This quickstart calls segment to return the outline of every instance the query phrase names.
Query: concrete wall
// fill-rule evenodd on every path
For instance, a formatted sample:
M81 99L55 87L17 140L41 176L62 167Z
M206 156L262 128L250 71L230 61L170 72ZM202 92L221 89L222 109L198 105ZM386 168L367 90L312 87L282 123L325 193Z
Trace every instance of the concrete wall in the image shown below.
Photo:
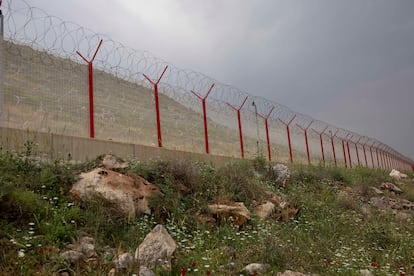
M29 141L34 143L34 151L43 157L52 159L71 159L77 161L93 160L100 155L110 153L123 158L130 159L134 159L145 162L159 160L171 161L180 160L191 160L204 162L219 166L240 159L229 157L203 154L172 150L168 149L105 140L93 139L81 137L59 135L50 133L44 133L18 129L0 127L0 144L3 150L7 150L21 152L26 149L25 143Z

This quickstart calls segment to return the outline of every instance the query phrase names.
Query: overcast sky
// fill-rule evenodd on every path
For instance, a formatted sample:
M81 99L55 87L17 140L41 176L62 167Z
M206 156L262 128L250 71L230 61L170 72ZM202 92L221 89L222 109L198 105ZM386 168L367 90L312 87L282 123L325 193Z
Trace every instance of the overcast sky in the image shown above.
M283 0L150 0L77 0L67 1L45 0L28 0L28 4L42 9L51 14L104 34L132 48L146 50L180 68L193 69L252 94L270 99L299 112L340 127L378 139L414 160L414 0L408 0Z

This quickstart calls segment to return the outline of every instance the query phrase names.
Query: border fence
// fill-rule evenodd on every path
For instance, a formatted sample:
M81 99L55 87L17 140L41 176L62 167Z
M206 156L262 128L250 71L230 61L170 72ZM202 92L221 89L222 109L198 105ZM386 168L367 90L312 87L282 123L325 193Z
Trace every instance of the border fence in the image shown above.
M64 21L28 4L24 1L0 0L0 126L11 128L34 130L47 133L104 139L199 153L247 158L263 155L271 161L317 164L348 167L361 166L386 169L414 169L414 161L376 139L337 127L291 110L280 104L245 92L195 71L181 69L147 52L131 49L107 37L71 22Z

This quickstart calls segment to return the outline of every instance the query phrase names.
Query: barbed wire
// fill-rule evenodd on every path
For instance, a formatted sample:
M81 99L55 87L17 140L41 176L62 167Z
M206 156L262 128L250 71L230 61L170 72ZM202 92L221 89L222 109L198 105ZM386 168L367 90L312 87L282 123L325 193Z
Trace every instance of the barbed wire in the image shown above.
M96 33L73 22L65 21L29 4L25 0L18 1L4 0L1 7L4 11L4 37L5 41L4 50L25 58L26 62L45 66L57 65L56 58L60 59L58 68L77 74L73 81L82 80L81 73L86 75L86 69L80 65L85 64L78 52L84 57L91 58L102 40L103 42L94 61L94 69L113 76L121 87L132 84L149 89L154 87L145 79L144 74L153 79L157 79L166 66L167 68L160 83L160 93L175 101L185 108L201 114L200 100L189 92L196 91L202 95L214 84L211 94L206 100L209 120L230 129L237 129L235 122L235 112L228 105L238 107L247 99L246 105L240 110L245 126L245 134L253 139L264 141L264 131L256 132L257 114L263 116L268 115L268 119L272 126L271 135L281 139L285 124L293 119L293 134L300 138L303 128L312 128L311 136L324 135L336 142L338 147L343 139L353 144L365 140L364 145L374 145L391 155L398 161L407 164L414 164L412 160L378 140L343 129L294 111L283 105L258 96L252 95L233 86L224 83L196 71L181 69L155 56L149 52L132 49L102 34ZM137 95L129 95L118 88L116 92L105 93L106 103L101 102L96 109L98 121L108 121L113 123L122 117L117 109ZM87 108L87 99L76 94L75 88L71 88L62 94L47 93L50 101L55 103L54 108L63 115L63 109L74 109L66 106L72 101L85 113ZM145 118L149 117L136 108L129 106L131 114ZM46 54L40 55L27 55L25 46ZM15 106L19 105L23 98L30 96L16 94L13 101ZM114 107L106 104L112 102L111 97L119 99L120 103ZM44 112L44 100L36 106L37 111ZM9 64L8 71L20 70L12 64ZM128 122L129 129L137 128L132 122ZM110 90L110 85L101 89ZM42 119L42 125L46 124L46 119ZM198 127L194 127L189 130L194 131ZM103 80L109 77L102 75ZM120 85L121 80L126 81ZM25 120L24 125L29 124ZM179 132L183 130L173 129ZM74 62L63 62L69 60Z

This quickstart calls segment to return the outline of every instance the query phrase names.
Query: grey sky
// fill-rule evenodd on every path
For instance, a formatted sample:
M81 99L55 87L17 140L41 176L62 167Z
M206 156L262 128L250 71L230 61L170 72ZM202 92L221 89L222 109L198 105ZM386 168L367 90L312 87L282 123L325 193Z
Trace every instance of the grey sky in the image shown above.
M239 88L251 94L261 96L280 103L296 111L344 128L379 139L410 158L414 159L414 56L414 0L329 0L295 1L261 0L250 1L244 0L111 0L77 0L67 1L45 0L40 1L28 0L28 4L42 9L65 20L69 20L104 34L132 48L146 50L178 67L192 69Z

